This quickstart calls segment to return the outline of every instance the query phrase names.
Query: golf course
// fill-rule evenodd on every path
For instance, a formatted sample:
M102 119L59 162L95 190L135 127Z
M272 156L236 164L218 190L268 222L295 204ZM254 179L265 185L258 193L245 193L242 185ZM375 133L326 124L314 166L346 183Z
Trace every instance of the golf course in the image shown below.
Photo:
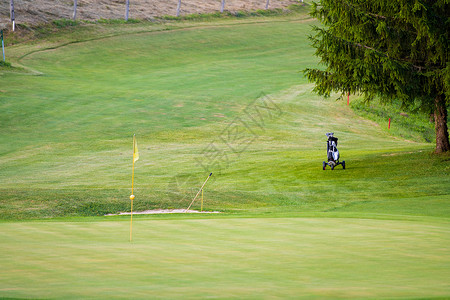
M444 299L450 298L450 155L433 153L435 143L423 137L424 126L433 132L433 123L418 126L412 114L407 118L393 111L387 117L360 113L362 95L350 95L350 105L336 94L327 99L315 94L303 71L320 63L308 38L317 22L308 16L308 6L291 13L271 16L218 17L160 22L69 24L50 34L43 32L39 39L21 41L6 47L6 55L13 67L0 67L0 298L67 299ZM327 160L327 133L332 131L339 140L339 152L347 167L322 170L322 162ZM213 174L190 209L211 213L135 214L147 210L187 209L209 174ZM120 212L130 212L134 133L140 157L133 165L133 222Z

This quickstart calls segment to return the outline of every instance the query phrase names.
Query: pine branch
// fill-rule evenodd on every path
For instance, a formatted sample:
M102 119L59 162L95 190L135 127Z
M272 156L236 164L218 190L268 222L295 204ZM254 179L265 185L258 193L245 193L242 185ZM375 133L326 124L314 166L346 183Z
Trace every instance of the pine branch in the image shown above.
M406 63L420 73L424 70L436 70L440 69L440 66L433 67L429 66L425 67L418 64L419 63L426 64L421 61L415 61L416 63L414 63L413 60L406 58L395 58L391 56L387 53L381 50L369 46L364 44L343 39L337 36L330 33L322 28L314 27L314 30L320 31L322 35L326 35L330 38L335 39L338 43L351 46L352 48L366 49L371 51L378 55L378 56L387 58L401 64Z

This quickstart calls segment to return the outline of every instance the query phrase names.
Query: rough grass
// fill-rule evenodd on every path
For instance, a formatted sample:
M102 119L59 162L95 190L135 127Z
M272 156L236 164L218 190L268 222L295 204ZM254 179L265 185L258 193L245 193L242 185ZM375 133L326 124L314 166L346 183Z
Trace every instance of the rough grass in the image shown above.
M408 140L428 142L435 143L436 139L435 135L434 118L429 114L428 116L417 108L402 108L400 103L395 102L388 104L383 104L376 100L374 100L370 103L365 103L361 97L352 97L351 106L354 111L359 115L373 120L382 126L382 129L392 135ZM389 119L391 119L391 125L389 130Z
M299 71L317 62L307 42L308 24L284 18L248 24L224 23L209 24L185 23L180 30L155 32L156 27L144 28L145 24L127 24L125 29L114 23L101 39L102 24L90 35L83 29L63 33L36 44L21 44L12 48L14 60L35 73L3 73L0 78L0 256L2 260L0 276L0 297L27 298L207 298L378 298L444 298L450 295L448 280L450 274L449 241L450 160L448 155L431 155L433 144L420 141L408 141L359 116L343 103L317 97ZM133 132L137 135L140 155L135 172L135 210L158 208L186 208L210 171L214 174L205 189L205 209L225 212L215 216L185 215L134 217L133 243L129 243L129 219L124 217L88 217L129 210ZM322 162L326 157L325 132L335 131L347 170L322 171Z
M325 100L311 94L312 86L307 84L298 71L315 62L307 41L308 25L274 18L272 22L226 26L200 27L194 30L180 30L122 35L71 44L46 51L32 52L25 56L19 62L43 75L39 76L26 76L19 74L5 74L1 93L2 123L0 140L1 180L0 210L3 219L20 219L82 215L89 216L128 210L128 198L130 183L130 143L133 133L137 134L141 157L136 166L136 209L175 208L187 206L204 178L210 172L215 173L207 189L208 207L215 210L234 211L275 208L288 211L326 211L353 209L353 203L398 203L398 213L444 216L447 211L441 202L430 201L428 209L403 209L405 203L401 200L427 196L448 198L448 159L430 155L432 144L405 141L391 136L372 122L359 118L344 103ZM333 130L340 139L340 151L349 168L345 171L323 172L321 166L325 156L325 134ZM275 110L260 109L261 104Z

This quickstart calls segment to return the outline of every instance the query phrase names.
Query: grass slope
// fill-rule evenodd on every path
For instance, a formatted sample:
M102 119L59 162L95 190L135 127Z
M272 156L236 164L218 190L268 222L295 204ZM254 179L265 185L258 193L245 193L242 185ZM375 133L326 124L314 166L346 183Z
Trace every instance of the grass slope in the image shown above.
M79 215L94 215L127 210L130 181L130 144L132 133L137 134L141 157L136 166L136 209L185 207L209 171L214 173L213 179L207 186L208 208L229 211L274 208L289 211L313 211L348 210L366 204L390 202L393 213L444 216L449 212L440 205L448 200L449 190L448 161L440 157L429 157L432 145L408 142L388 136L373 123L360 118L341 103L322 99L314 95L299 71L315 62L306 38L310 29L307 23L275 19L271 22L207 26L191 29L124 35L72 44L26 55L19 63L42 73L40 77L9 73L3 75L0 99L2 126L0 130L0 211L3 219L32 218ZM323 172L320 165L325 156L325 135L329 131L334 131L340 139L342 158L347 161L348 171ZM423 202L415 197L430 196L427 212L415 208L404 211L404 201ZM267 109L260 116L254 105L268 104L277 110L270 115ZM269 96L269 102L260 97L262 92Z
M377 124L359 117L343 103L317 97L299 71L316 62L307 41L309 23L285 18L276 18L256 23L237 22L202 24L192 23L176 30L161 32L132 29L133 34L110 36L99 40L98 32L77 43L70 42L80 33L51 37L40 44L18 44L16 61L35 73L4 72L0 78L0 252L2 271L0 275L0 297L35 298L302 298L428 298L449 296L449 234L450 166L448 157L431 155L433 144L405 140L390 135ZM135 174L135 209L186 207L209 172L214 173L205 190L205 209L226 212L215 216L185 215L136 217L133 228L133 243L128 242L129 228L128 217L78 218L129 210L132 134L137 133L140 155ZM347 163L347 170L322 171L327 131L336 132L342 157Z

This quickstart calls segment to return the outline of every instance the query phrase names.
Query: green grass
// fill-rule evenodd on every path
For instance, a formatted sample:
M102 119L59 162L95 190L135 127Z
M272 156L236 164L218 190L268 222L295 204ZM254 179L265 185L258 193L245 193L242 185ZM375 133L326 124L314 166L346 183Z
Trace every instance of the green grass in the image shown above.
M302 75L302 69L318 63L307 40L311 22L300 16L220 20L212 22L177 22L170 24L102 24L64 27L54 35L43 35L43 40L17 44L8 48L13 66L23 66L28 73L3 72L0 76L0 255L3 259L0 277L0 297L33 298L319 298L419 298L448 297L449 258L450 160L449 155L432 155L433 145L417 137L413 126L410 141L383 128L384 124L362 118L343 102L324 99L311 93L313 87ZM136 133L141 158L136 162L134 210L161 208L186 208L209 173L214 172L204 191L204 209L223 211L218 215L135 216L132 244L128 240L129 228L128 217L100 217L104 214L130 210L132 135ZM322 170L322 162L326 157L325 132L333 131L339 139L339 149L348 169ZM219 149L220 164L212 163L215 152L210 149ZM192 208L201 208L198 200Z
M200 219L192 220L154 220L140 219L134 223L133 243L128 242L129 223L123 219L77 222L60 222L6 223L0 224L0 239L5 242L0 251L3 260L0 278L0 294L7 297L70 298L112 298L193 299L214 297L223 299L296 298L306 299L393 298L427 298L448 296L449 256L449 241L448 223L424 221L317 218L222 218Z
M296 53L302 50L305 56L312 54L309 47L293 45L284 33L296 28L289 36L305 40L309 27L280 22L272 25L255 24L218 28L205 27L200 29L123 36L72 45L26 56L21 63L42 73L42 76L27 76L27 89L23 89L24 83L16 80L17 74L6 78L8 89L2 94L8 113L4 115L0 151L4 152L2 168L2 187L9 195L12 190L23 201L37 201L37 209L29 212L35 214L43 209L58 210L48 202L55 190L65 190L58 202L77 199L74 205L80 208L96 198L99 206L123 198L130 190L129 138L136 132L141 151L141 159L136 167L137 196L148 194L146 202L138 205L149 207L185 205L177 200L167 200L168 186L175 177L184 174L200 176L206 172L196 161L204 158L202 152L213 140L240 112L262 92L273 94L303 80L297 72L302 60ZM261 136L261 143L255 143L253 147L264 147L266 152L278 144L288 130L267 127L278 139L264 143L271 135ZM217 190L218 201L235 196L237 191ZM227 179L226 172L242 172L230 166L221 176ZM231 174L225 182L233 184L235 175ZM113 189L113 199L103 191ZM252 155L256 149L250 149L242 155ZM244 159L239 168L252 163ZM74 209L72 213L83 214L83 209ZM276 40L270 40L273 34L281 37ZM75 181L67 179L68 175L77 177ZM44 210L41 216L49 216L49 212ZM286 121L282 118L277 126L281 126ZM6 142L12 138L16 139L14 144ZM143 178L150 175L154 179L150 181ZM236 158L233 164L237 164L242 158ZM22 159L14 158L20 152ZM141 64L142 60L148 60L146 65ZM7 203L18 203L7 199ZM143 166L154 165L151 169ZM66 68L73 64L76 68Z
M11 69L11 67L12 67L10 63L2 60L0 62L0 70L7 69Z
M373 124L358 117L342 103L325 100L311 94L311 88L298 71L313 63L312 50L307 43L308 25L295 22L270 22L234 26L212 27L203 26L194 30L182 30L125 35L73 44L24 56L20 63L43 74L37 77L11 73L1 79L5 85L1 95L2 121L0 148L2 163L0 176L2 193L0 211L4 219L14 219L82 215L94 215L127 210L130 181L130 140L133 133L137 134L142 159L136 164L136 204L138 209L183 207L189 205L189 199L209 171L215 173L208 187L209 207L216 210L235 211L272 207L301 211L330 210L356 202L448 195L448 162L443 158L429 156L433 145L406 142L389 136ZM333 130L341 140L342 158L346 160L350 172L321 172L321 162L324 158L325 134ZM236 117L247 117L246 123L253 130L246 132L248 139L254 139L242 154L230 151L225 141L217 139ZM242 110L256 99L262 92L266 93L283 114L272 118L268 114L263 129L255 125ZM206 151L211 145L226 153L220 157L228 159L224 168L213 167ZM431 204L428 215L443 216L443 211L440 205ZM340 189L330 201L317 201L327 197L330 188ZM391 157L382 155L392 153L406 153ZM420 209L415 214L424 214ZM398 177L402 183L399 189Z
M374 100L370 103L366 103L362 98L355 97L352 100L351 105L352 109L359 115L370 119L382 125L384 130L389 132L391 134L406 139L410 139L416 141L431 142L435 143L436 139L434 125L434 119L430 116L427 118L425 113L418 111L418 108L412 109L402 108L400 103L395 102L388 104L381 104L378 100ZM389 119L391 119L391 127L389 130Z
M74 20L66 19L60 19L52 21L53 25L60 29L63 28L67 27L71 27L79 25L79 22Z

